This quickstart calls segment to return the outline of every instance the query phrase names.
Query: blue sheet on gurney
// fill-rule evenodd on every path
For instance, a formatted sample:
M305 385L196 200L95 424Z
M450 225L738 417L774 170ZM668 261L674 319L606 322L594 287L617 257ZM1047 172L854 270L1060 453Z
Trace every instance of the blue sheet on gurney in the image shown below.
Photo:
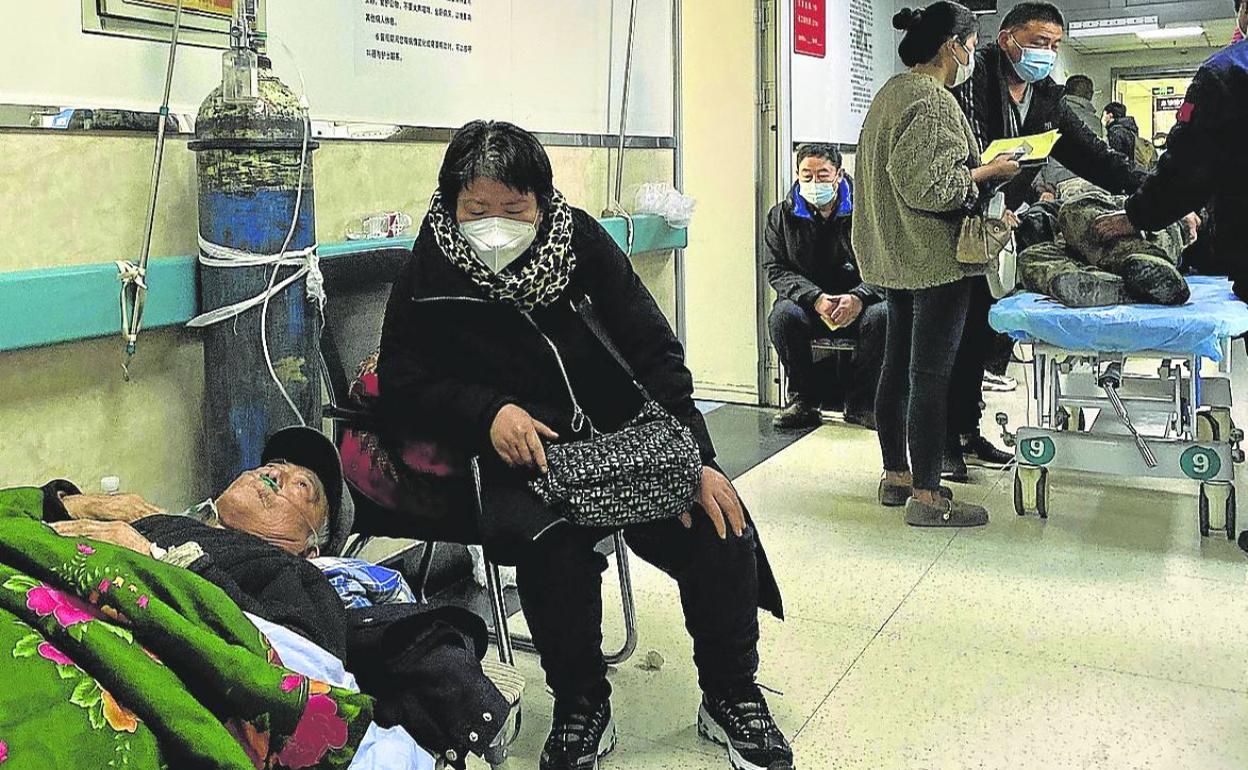
M994 328L1018 340L1033 340L1072 350L1115 352L1153 351L1185 355L1197 354L1216 361L1222 359L1221 341L1248 333L1248 306L1233 294L1231 281L1223 277L1194 276L1187 278L1192 292L1191 300L1183 306L1125 305L1095 308L1069 308L1041 294L1023 293L1000 300L992 309L989 320Z

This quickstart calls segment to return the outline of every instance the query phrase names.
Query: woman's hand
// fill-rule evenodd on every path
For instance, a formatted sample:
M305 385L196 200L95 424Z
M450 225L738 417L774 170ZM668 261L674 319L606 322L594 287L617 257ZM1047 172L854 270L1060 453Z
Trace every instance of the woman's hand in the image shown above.
M548 472L548 464L541 438L554 440L559 438L558 434L540 421L534 419L527 411L513 404L508 404L499 411L492 424L490 431L490 438L495 451L512 468L537 468L543 473Z
M1020 225L1020 219L1012 210L1006 210L1001 220L1011 229L1017 229Z
M990 162L972 170L972 180L977 183L992 181L1006 181L1015 177L1021 173L1021 165L1013 154L1002 154L997 156Z
M699 496L700 506L712 523L720 539L726 539L729 528L738 537L743 535L746 527L744 511L739 498L730 481L721 473L705 465L702 470L702 478ZM681 521L686 528L692 528L692 512L681 515Z

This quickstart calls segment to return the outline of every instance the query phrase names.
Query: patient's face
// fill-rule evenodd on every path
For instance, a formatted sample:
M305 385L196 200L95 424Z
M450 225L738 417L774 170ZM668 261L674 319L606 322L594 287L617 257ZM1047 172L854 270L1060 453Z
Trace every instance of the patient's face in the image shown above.
M498 181L480 176L459 192L456 215L459 223L494 217L506 218L533 224L537 222L539 209L536 196L533 192L522 193Z
M323 527L328 511L326 494L318 478L308 469L288 463L275 462L241 474L215 502L222 524L229 528L250 533L295 555L309 555L308 536Z

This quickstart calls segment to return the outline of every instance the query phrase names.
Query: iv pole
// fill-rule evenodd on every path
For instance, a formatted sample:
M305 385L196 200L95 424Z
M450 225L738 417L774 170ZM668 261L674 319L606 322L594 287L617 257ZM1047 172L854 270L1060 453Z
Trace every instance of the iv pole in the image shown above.
M127 261L118 261L117 265L122 286L120 299L122 332L126 344L122 367L125 380L130 381L129 364L136 352L138 335L141 328L147 293L146 274L150 255L169 112L169 104L183 11L183 0L178 0L175 12L167 65L163 96L160 109L144 236L138 264Z

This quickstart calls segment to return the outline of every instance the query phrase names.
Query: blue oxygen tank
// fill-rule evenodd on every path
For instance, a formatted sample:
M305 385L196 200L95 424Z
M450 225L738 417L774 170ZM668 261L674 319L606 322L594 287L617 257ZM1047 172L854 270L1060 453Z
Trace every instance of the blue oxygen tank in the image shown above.
M299 252L315 244L312 149L317 145L305 136L304 110L295 94L262 66L255 84L255 99L227 100L219 87L202 104L196 125L196 139L189 144L197 158L199 232L203 242L258 256L280 253L294 219L295 227L286 252ZM214 492L224 490L242 471L259 466L262 447L269 433L299 421L271 377L261 339L261 308L260 304L236 316L203 329L205 376L205 438ZM268 357L277 376L309 426L321 427L321 383L318 346L321 323L318 305L307 298L306 275L270 298L267 314ZM205 313L262 295L267 290L274 266L218 267L198 264L198 289L201 312ZM293 265L279 267L277 285L301 268ZM302 169L302 195L300 189L300 165L305 139L308 146Z

